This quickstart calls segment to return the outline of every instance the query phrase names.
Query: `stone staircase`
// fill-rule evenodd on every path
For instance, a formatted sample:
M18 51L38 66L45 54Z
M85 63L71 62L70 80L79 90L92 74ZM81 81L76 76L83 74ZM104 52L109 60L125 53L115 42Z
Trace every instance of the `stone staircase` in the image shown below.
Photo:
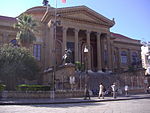
M92 90L94 92L98 92L99 88L99 84L102 83L104 84L102 85L104 85L106 89L110 89L110 87L114 82L118 82L118 80L119 78L113 74L107 73L98 73L96 72L88 73L88 76L85 72L81 73L76 73L76 76L78 83L80 78L82 81L82 86L83 88L86 83L91 91Z

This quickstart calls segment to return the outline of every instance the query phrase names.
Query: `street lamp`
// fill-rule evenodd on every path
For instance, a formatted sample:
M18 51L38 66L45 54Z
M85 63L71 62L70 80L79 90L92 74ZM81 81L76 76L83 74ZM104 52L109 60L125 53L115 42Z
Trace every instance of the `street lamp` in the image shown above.
M85 60L84 58L85 62L85 70L86 74L85 79L85 86L86 84L86 77L88 74L88 63L87 59L88 47L87 49L86 44L84 50Z
M86 44L84 50L85 60L85 68L86 66L85 70L86 72L88 68L88 64L86 62L88 62L87 59L88 47L87 49Z

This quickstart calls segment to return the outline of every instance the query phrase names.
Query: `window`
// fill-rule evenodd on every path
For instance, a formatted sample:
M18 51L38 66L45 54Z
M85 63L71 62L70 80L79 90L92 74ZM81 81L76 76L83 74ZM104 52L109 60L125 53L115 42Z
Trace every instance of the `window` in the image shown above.
M121 62L122 64L126 64L127 62L127 55L126 51L122 51L121 54Z
M150 47L148 47L148 52L150 52Z
M113 55L114 61L114 63L117 62L117 58L116 51L114 51L114 57Z
M138 56L136 52L133 52L132 55L132 63L133 65L137 65L138 61Z
M147 57L148 63L149 67L150 65L150 56Z
M41 45L39 44L34 44L33 49L33 55L39 62L41 59Z
M70 49L72 54L71 55L71 63L74 63L74 42L67 42L67 49L69 50Z

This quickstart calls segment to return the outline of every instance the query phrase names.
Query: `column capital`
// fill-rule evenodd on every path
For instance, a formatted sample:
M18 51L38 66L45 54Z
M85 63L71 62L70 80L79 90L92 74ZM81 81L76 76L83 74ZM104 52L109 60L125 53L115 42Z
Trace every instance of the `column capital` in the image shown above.
M99 32L96 32L97 37L101 37L99 36L103 33Z
M107 33L106 37L109 38L111 37L111 34L109 33Z
M68 27L66 26L62 26L62 30L65 31L67 31Z
M78 28L74 28L74 32L79 32L81 30Z
M101 35L103 33L99 31L100 32L96 32L97 35Z
M92 32L90 30L86 30L86 34L90 34Z

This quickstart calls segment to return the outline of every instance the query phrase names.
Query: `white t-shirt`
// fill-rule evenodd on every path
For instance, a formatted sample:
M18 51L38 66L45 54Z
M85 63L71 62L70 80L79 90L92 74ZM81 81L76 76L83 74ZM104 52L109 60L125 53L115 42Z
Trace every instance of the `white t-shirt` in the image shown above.
M112 87L112 90L113 92L116 91L116 85L113 84L111 87Z
M103 92L103 87L104 89L103 85L100 85L99 88L99 94L102 94Z
M128 87L129 86L125 85L125 91L128 91Z
M70 84L75 84L75 77L74 76L70 76Z

